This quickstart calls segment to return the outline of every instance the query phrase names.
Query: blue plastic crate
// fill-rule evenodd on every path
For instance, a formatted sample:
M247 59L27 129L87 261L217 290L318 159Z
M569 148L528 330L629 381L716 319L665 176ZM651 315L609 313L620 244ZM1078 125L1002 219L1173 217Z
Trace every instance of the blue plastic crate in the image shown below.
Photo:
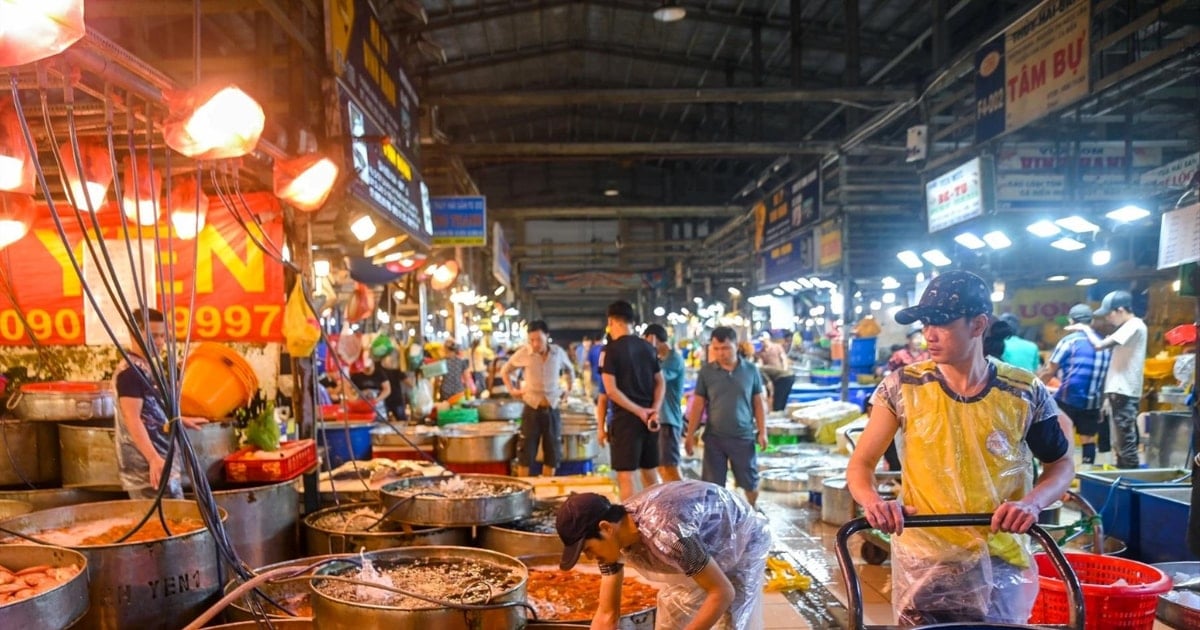
M593 460L566 461L561 461L555 471L555 476L586 475L592 473L594 468ZM530 468L530 476L536 476L542 474L543 462L537 461Z
M1129 556L1139 558L1138 539L1139 497L1134 493L1134 488L1143 489L1170 487L1175 484L1163 483L1180 477L1186 473L1177 469L1133 469L1129 470L1083 472L1077 475L1080 481L1080 495L1090 503L1101 515L1106 533L1127 543Z
M876 338L852 338L850 343L849 360L850 367L873 367L876 361L876 354L877 342Z
M353 459L358 460L370 460L372 455L372 444L371 431L374 423L366 422L361 423L331 422L329 423L318 423L317 437L319 446L325 448L328 459L328 468L334 468ZM347 430L350 434L347 442Z
M1139 507L1137 518L1138 524L1138 554L1136 558L1145 563L1153 563L1188 561L1200 561L1199 557L1189 551L1186 539L1192 489L1189 485L1176 484L1175 487L1152 489L1142 486L1134 490Z

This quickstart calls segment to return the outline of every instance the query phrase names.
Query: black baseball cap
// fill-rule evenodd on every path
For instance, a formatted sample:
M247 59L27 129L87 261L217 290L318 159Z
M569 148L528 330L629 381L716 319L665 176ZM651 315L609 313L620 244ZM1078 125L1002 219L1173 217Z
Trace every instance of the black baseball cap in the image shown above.
M1127 291L1118 290L1108 293L1103 299L1101 305L1094 313L1095 316L1104 316L1117 309L1122 308L1128 311L1132 312L1132 295Z
M613 504L604 496L594 493L579 493L572 495L558 508L556 518L556 529L564 547L560 565L561 570L570 570L578 561L587 538L599 538L599 525L613 508Z
M645 329L642 336L654 336L660 342L665 344L668 340L669 336L665 328L659 324L650 324Z
M896 312L895 321L902 325L907 325L919 321L925 324L944 325L958 319L992 312L991 290L982 278L970 272L957 270L943 273L931 281L917 305Z
M1086 304L1080 303L1071 307L1068 316L1071 322L1076 323L1089 323L1093 321L1093 310Z

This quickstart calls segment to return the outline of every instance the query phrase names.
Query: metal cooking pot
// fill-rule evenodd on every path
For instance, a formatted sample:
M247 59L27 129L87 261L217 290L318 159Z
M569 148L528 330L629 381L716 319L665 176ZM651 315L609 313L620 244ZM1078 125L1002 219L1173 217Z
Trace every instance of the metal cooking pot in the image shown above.
M33 506L33 511L86 503L127 499L128 495L125 491L114 492L80 488L51 488L47 489L25 489L0 491L0 500L14 501L27 503ZM4 456L0 456L0 461L4 460Z
M427 495L409 496L404 492L410 489L428 489L431 493L435 490L434 486L445 481L448 477L420 477L403 479L384 486L379 492L385 507L389 512L389 519L398 522L432 526L461 527L488 525L515 521L529 516L532 511L533 485L512 477L502 476L466 474L457 476L463 479L508 486L516 489L505 494L472 498L447 498Z
M289 481L230 489L212 489L217 504L229 514L225 524L229 539L240 557L251 566L258 566L281 561L295 557L298 546L298 524L300 520L300 498L295 484Z
M1182 630L1200 627L1200 609L1189 607L1160 595L1157 602L1156 616L1159 621L1172 628ZM1191 575L1200 574L1200 562L1194 561L1159 563L1150 565L1170 576L1180 573Z
M563 425L560 440L562 447L562 461L584 461L594 459L599 453L598 432L597 428L581 428L577 426ZM543 461L543 449L539 443L537 457L537 461Z
M390 548L434 545L467 546L471 543L470 529L456 528L411 526L408 532L392 522L382 523L368 531L364 529L373 525L373 519L364 518L356 523L349 520L349 514L365 507L382 515L383 507L379 501L365 503L345 504L317 511L305 517L304 521L306 547L309 553L355 553L363 549L370 551ZM347 514L347 528L333 528L321 523L336 514Z
M307 582L295 581L275 584L264 584L258 588L265 595L282 604L282 600L303 595L307 603L307 597L311 592ZM254 622L255 616L250 609L251 603L247 600L254 595L249 594L231 602L225 612L226 619L232 622ZM267 565L255 569L255 573L259 574L273 570L288 567L305 568L322 560L339 557L335 555L305 557ZM263 602L263 609L273 624L277 625L286 620L303 620L311 625L311 616L307 615L290 616L269 603ZM240 580L232 579L226 585L223 591L226 595L240 584ZM257 630L262 625L252 625L247 627ZM291 607L292 612L296 612L297 608ZM216 626L222 628L227 626Z
M43 383L28 383L20 387L16 401L11 404L20 418L31 421L112 420L115 413L115 394L107 382L83 382L59 381Z
M220 591L219 565L213 535L205 528L147 542L72 547L87 557L90 607L80 623L82 628L135 628L147 630L173 630L186 625L206 610ZM138 521L153 507L154 500L129 500L86 504L45 510L4 520L0 524L7 529L30 535L49 529L69 527L80 523L115 519ZM161 509L166 518L200 520L199 509L192 501L162 500ZM46 627L40 623L27 627ZM222 508L220 518L227 516Z
M31 513L34 509L32 504L24 501L6 500L0 500L0 519Z
M432 627L441 630L506 630L523 627L526 617L525 608L514 603L525 601L528 572L525 566L516 559L491 551L463 547L432 546L382 550L365 554L377 567L393 563L435 559L457 559L483 562L515 571L519 577L519 583L509 589L492 595L487 603L497 607L471 611L465 611L448 608L403 609L379 604L355 603L328 595L321 590L319 581L312 582L314 594L311 599L316 623L323 630L427 630ZM315 575L340 575L357 569L359 563L356 559L332 563L317 570Z
M439 436L435 439L437 460L445 464L510 462L516 455L517 430L506 426L480 425L454 426L442 428Z
M481 402L478 406L479 418L483 421L508 421L520 419L524 408L524 402L506 397L494 397Z
M25 422L17 420L0 420L0 486L12 486L32 484L48 484L57 482L60 478L60 450L57 424Z
M0 545L0 565L15 571L41 565L47 565L55 567L78 566L81 571L68 581L52 589L17 602L5 605L0 615L5 628L68 628L81 618L89 607L88 578L89 569L87 558L77 551L60 547L29 544Z
M106 491L122 491L117 459L115 430L112 421L91 421L72 423L60 423L58 427L63 487L80 487Z
M556 533L541 533L516 527L523 521L518 521L484 527L479 532L479 542L478 546L511 556L521 558L528 556L542 556L548 554L561 554L564 545ZM551 523L562 501L542 500L534 503L535 512L530 518L546 518L548 510Z
M220 485L224 480L224 459L238 450L238 441L234 423L210 422L193 429L187 428L188 438L210 485ZM183 481L184 487L191 487L190 473L185 470Z

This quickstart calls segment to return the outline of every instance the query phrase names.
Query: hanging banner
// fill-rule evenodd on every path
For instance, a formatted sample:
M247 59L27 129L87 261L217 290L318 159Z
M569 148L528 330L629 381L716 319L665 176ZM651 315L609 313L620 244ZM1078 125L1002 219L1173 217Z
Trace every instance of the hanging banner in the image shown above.
M473 247L481 247L486 245L486 198L482 196L468 197L431 197L430 202L433 223L432 242L435 247L450 246Z
M789 191L787 186L775 191L769 196L765 203L766 217L763 229L762 248L769 248L774 247L790 239L793 235L793 223L791 217L789 201Z
M1006 29L1004 33L980 48L976 54L976 142L983 142L1002 133L1013 131L1087 95L1089 91L1090 22L1091 0L1046 0Z
M1071 143L1006 143L997 150L995 158L995 168L999 171L1035 172L1039 171L1056 172L1072 167L1071 156L1075 151ZM1074 166L1082 171L1097 170L1125 171L1126 166L1124 142L1084 142L1079 144ZM1162 164L1162 148L1138 146L1136 141L1132 148L1131 166L1135 169L1153 168Z
M791 184L791 211L790 218L793 229L812 226L819 220L821 212L821 200L820 179L816 170Z
M69 249L63 244L47 206L38 206L38 217L25 237L0 251L0 279L11 291L0 291L0 345L32 346L31 331L39 344L52 345L105 345L113 343L99 322L102 315L119 335L127 334L101 278L112 280L124 291L126 302L136 309L138 285L144 287L148 303L174 317L177 336L182 339L190 332L194 341L282 342L281 320L285 298L282 266L265 255L228 211L214 200L204 228L192 240L172 239L167 223L139 229L130 226L128 248L120 210L111 204L99 213L102 240L108 252L106 257L94 235L85 239L74 216L62 216ZM257 239L283 243L282 218L275 196L254 192L246 196L250 211L261 218L264 231ZM101 307L98 315L84 294L85 285L91 289ZM76 273L68 251L73 252L83 271L85 282ZM155 233L160 241L161 258L155 256ZM194 287L195 304L189 304ZM29 328L20 321L22 312Z
M499 222L493 222L493 245L492 268L493 277L502 285L511 288L511 252L509 244L504 234L503 228Z
M810 275L815 272L815 262L814 231L810 229L792 239L759 254L755 280L758 285L770 285L802 276Z
M1189 186L1200 171L1200 152L1198 152L1147 172L1141 176L1141 186L1151 189L1150 193L1154 193L1164 189L1168 190L1185 188Z
M992 185L990 163L982 158L975 158L943 175L926 183L927 230L932 233L983 215L991 205Z
M549 273L527 272L521 273L521 286L527 290L575 290L598 289L617 289L626 290L653 289L658 290L665 289L667 284L666 275L662 272L616 272L586 271L569 273Z
M355 197L381 210L384 216L419 242L428 246L430 231L427 188L419 173L418 102L415 91L403 71L398 50L384 33L378 17L368 0L327 0L325 4L327 51L336 79L331 94L340 108L340 116L327 116L331 123L330 136L342 136L348 153L346 162L356 173L348 188Z
M843 246L840 222L830 220L818 228L819 235L818 239L818 257L817 266L822 270L827 271L841 264L843 253Z

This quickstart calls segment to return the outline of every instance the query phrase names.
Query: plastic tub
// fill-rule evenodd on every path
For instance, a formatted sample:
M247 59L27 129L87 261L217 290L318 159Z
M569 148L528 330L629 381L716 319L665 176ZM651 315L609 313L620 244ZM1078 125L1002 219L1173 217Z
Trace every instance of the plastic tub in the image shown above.
M326 449L330 469L352 460L369 460L372 455L372 444L371 431L374 423L337 422L339 423L318 423L318 444Z
M258 388L258 379L249 364L236 352L221 344L205 342L197 345L187 358L180 390L180 405L182 414L207 418L223 418L228 416L236 409L249 403Z
M592 473L594 467L593 460L568 461L561 461L555 471L555 476L587 475ZM542 474L543 463L539 461L534 463L530 468L530 475L535 476Z
M1138 488L1134 490L1139 508L1136 517L1138 525L1137 557L1144 562L1153 563L1200 561L1200 557L1192 554L1185 543L1192 491L1191 485L1169 488Z
M850 342L849 360L848 362L851 367L873 367L876 360L876 356L877 338L852 338Z
M1175 484L1166 483L1184 476L1187 471L1170 468L1153 468L1086 472L1076 474L1080 482L1079 494L1097 509L1103 520L1105 533L1127 542L1131 557L1140 557L1138 546L1138 498L1134 492L1134 488L1151 488L1170 487Z

